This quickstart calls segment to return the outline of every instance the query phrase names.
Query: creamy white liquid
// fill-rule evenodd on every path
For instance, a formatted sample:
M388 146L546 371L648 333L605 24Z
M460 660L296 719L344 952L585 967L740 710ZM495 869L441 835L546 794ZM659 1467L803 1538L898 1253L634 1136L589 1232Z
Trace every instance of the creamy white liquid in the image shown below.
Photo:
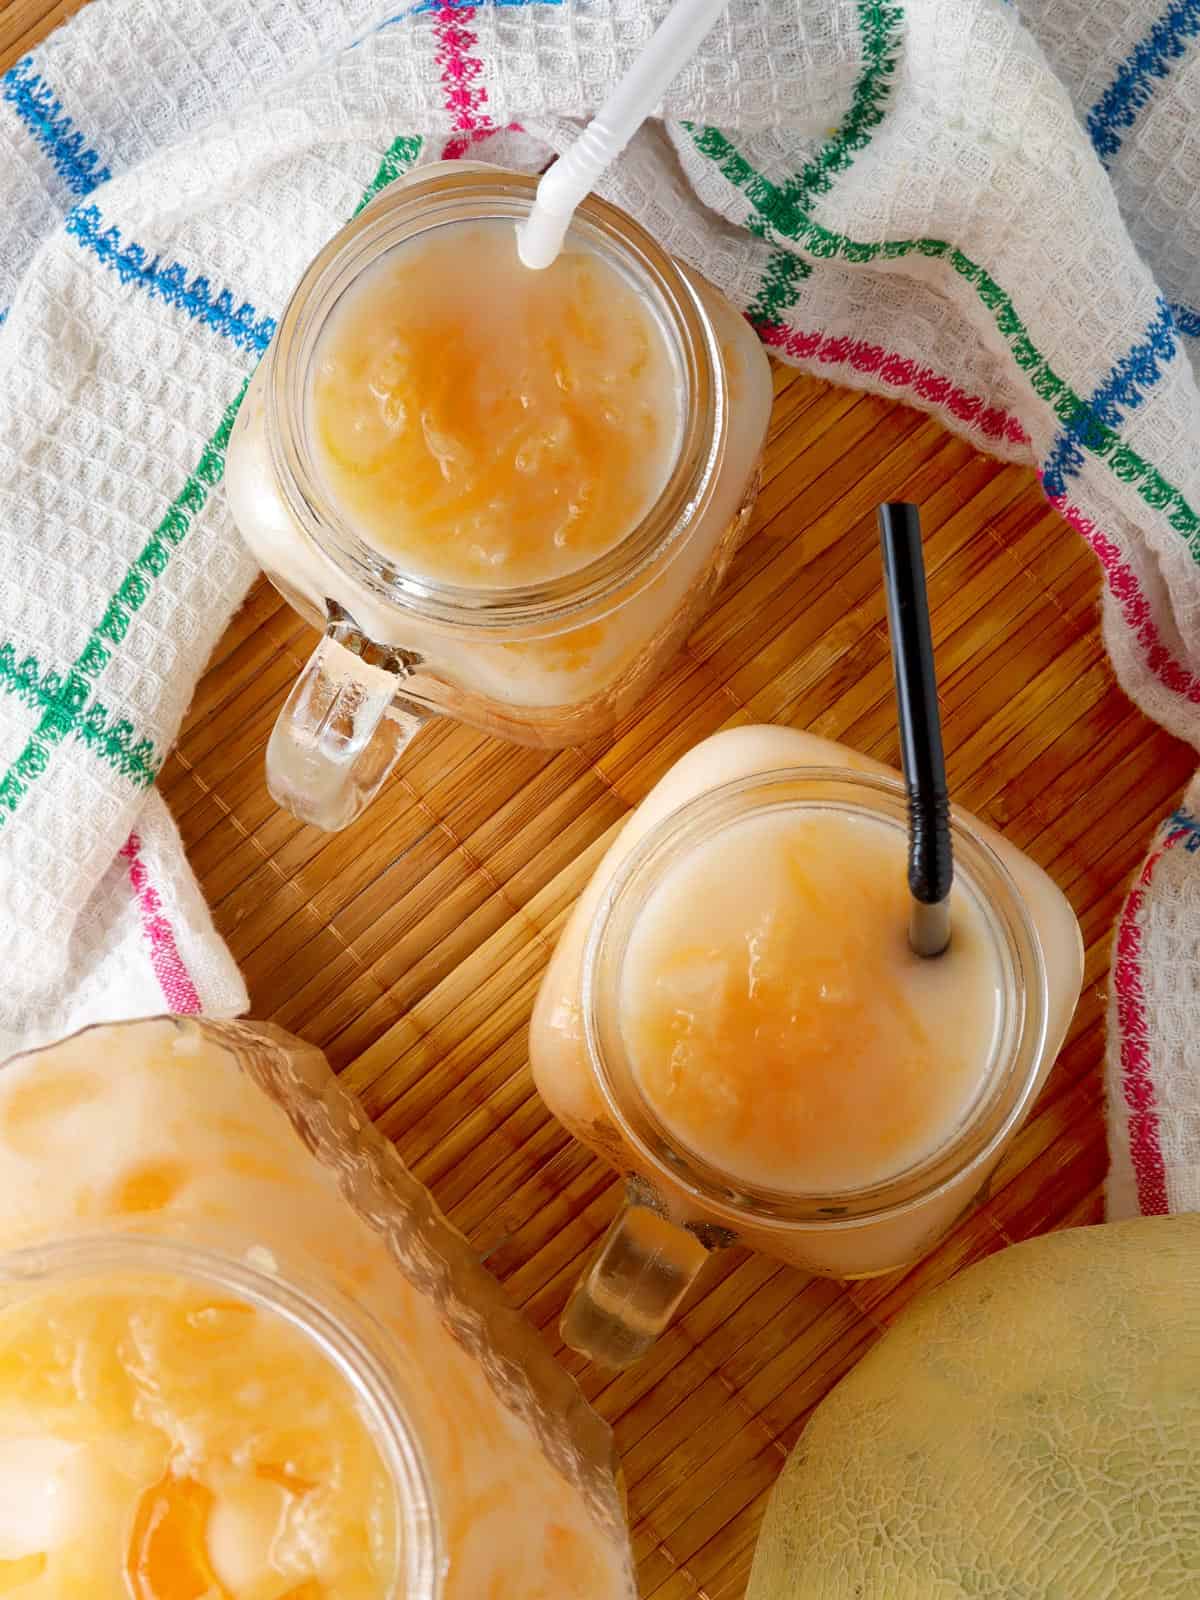
M996 943L978 899L960 883L954 893L952 946L938 960L922 960L909 949L904 830L867 815L799 807L732 822L668 867L633 926L622 967L619 1027L640 1089L671 1135L733 1181L809 1195L854 1190L901 1172L944 1144L974 1103L991 1065L1001 1025L1002 972Z
M342 296L321 334L310 387L308 415L319 470L335 503L357 533L409 575L470 588L509 588L561 578L609 551L637 526L656 504L676 460L682 428L682 377L666 334L645 300L613 265L593 252L569 248L544 272L529 272L519 261L512 224L493 221L456 224L395 249L365 272Z

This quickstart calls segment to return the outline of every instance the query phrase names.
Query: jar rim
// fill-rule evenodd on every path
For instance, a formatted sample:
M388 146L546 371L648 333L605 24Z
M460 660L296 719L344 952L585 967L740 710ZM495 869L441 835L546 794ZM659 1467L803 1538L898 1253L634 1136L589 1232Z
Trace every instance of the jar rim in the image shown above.
M560 622L643 583L682 546L706 503L723 453L728 421L728 400L718 338L695 286L669 255L626 212L592 194L579 206L567 237L616 260L652 298L677 347L684 384L683 428L673 472L642 519L608 550L575 570L547 581L493 590L448 584L402 572L350 528L319 479L303 424L307 381L316 343L337 301L352 281L390 250L440 226L491 220L523 221L533 203L538 179L522 173L438 163L437 170L417 168L385 189L314 257L288 302L266 358L265 409L267 444L281 494L299 528L336 567L389 603L444 626L477 629Z
M329 1286L312 1287L288 1270L287 1277L216 1249L171 1238L115 1231L82 1234L0 1252L0 1293L13 1286L50 1286L105 1273L181 1278L217 1288L279 1318L313 1344L352 1392L393 1487L397 1552L396 1569L382 1600L440 1600L443 1590L442 1534L432 1471L397 1380L376 1355L365 1315Z
M582 962L582 1020L588 1058L609 1112L625 1140L649 1168L713 1217L732 1226L781 1231L835 1231L905 1214L988 1163L1023 1118L1036 1090L1048 1032L1048 977L1040 938L1022 893L1001 859L958 807L951 809L957 875L969 885L997 942L1005 975L1004 1020L980 1091L957 1125L934 1149L899 1172L872 1183L823 1193L805 1193L736 1181L672 1135L638 1086L619 1027L621 965L638 915L667 866L729 824L753 815L802 808L849 811L906 826L907 795L900 778L833 766L778 768L730 780L683 803L649 828L618 867L597 904L587 933Z

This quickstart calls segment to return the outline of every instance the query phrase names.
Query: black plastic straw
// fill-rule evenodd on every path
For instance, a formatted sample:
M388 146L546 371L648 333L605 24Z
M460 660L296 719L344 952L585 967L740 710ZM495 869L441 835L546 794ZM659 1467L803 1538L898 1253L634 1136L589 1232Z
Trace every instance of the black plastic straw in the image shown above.
M908 881L913 900L909 931L910 946L921 956L940 956L950 941L949 899L953 875L949 806L918 508L909 503L886 503L878 511L903 765L908 794L909 824Z

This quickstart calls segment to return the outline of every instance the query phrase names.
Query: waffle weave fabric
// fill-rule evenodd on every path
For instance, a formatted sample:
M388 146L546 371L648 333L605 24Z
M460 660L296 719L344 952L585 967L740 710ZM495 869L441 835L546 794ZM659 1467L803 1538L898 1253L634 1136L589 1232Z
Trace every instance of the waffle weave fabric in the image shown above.
M305 264L368 195L413 165L466 155L536 171L571 140L664 14L664 0L385 0L96 0L0 80L0 1036L0 1052L56 1036L89 1020L172 1009L234 1014L247 1003L241 980L204 907L154 782L207 658L254 575L220 492L225 446L242 391ZM745 311L781 360L921 406L989 452L1038 467L1049 498L1103 565L1105 641L1124 689L1163 726L1200 745L1200 405L1193 362L1200 322L1200 1L1005 0L732 0L728 13L602 188ZM1200 912L1188 808L1158 838L1118 925L1109 1053L1114 1211L1176 1209L1200 1202L1200 1078L1190 1025Z

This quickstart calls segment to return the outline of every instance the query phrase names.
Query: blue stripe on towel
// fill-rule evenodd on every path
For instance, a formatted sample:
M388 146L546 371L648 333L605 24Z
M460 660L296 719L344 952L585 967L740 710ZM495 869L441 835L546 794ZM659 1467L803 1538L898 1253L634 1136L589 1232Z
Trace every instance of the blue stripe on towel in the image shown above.
M1184 55L1188 41L1200 31L1200 0L1173 0L1164 14L1122 62L1110 84L1086 116L1086 125L1097 153L1107 165L1118 153L1126 131L1133 125L1138 113L1151 99L1159 82L1169 75L1171 63Z
M1180 303L1172 303L1170 308L1175 320L1178 331L1185 336L1191 338L1200 337L1200 311Z
M66 232L125 282L137 283L152 295L178 308L246 351L262 354L274 334L276 323L271 316L261 316L247 301L236 307L229 289L213 293L208 278L200 274L188 279L187 270L180 262L167 263L135 243L124 243L118 227L105 227L98 206L75 207L66 220Z
M64 112L59 101L33 67L32 57L25 57L0 78L0 98L12 106L17 116L43 150L75 196L82 199L112 176L95 150L85 147L84 136Z
M1082 417L1058 435L1044 465L1043 474L1046 490L1052 497L1066 493L1066 480L1076 475L1083 467L1084 455L1079 440L1093 417L1111 427L1118 427L1126 412L1141 403L1147 391L1159 381L1178 348L1174 309L1159 297L1157 311L1142 340L1135 344L1114 366L1090 398Z

